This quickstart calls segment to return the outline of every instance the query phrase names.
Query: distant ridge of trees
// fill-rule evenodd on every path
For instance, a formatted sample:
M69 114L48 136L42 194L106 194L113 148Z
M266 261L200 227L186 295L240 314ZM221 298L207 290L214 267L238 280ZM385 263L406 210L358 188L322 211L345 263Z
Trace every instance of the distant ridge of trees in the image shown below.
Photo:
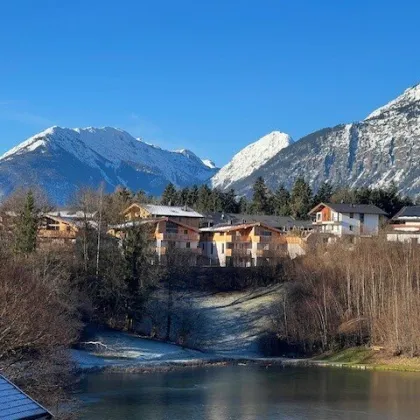
M282 184L274 191L270 190L262 177L258 177L253 186L251 200L244 197L238 197L234 189L224 192L217 189L211 189L208 185L196 186L178 189L172 184L167 185L160 200L161 205L188 206L202 212L218 212L259 214L283 216L291 216L297 219L306 219L310 209L321 202L329 203L370 204L375 205L383 210L389 215L395 215L402 207L415 204L413 199L407 196L401 196L395 184L391 183L388 187L382 188L359 187L361 188L336 187L324 181L315 194L304 177L297 177L290 191ZM154 201L158 201L155 197Z

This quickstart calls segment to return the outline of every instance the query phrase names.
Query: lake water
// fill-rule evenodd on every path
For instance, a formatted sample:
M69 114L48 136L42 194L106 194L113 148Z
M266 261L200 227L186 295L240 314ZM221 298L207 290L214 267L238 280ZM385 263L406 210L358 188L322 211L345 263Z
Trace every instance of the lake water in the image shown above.
M81 381L79 395L83 402L81 418L94 420L99 419L115 420L128 419L153 420L240 420L306 419L333 420L340 419L411 420L420 419L420 373L410 373L362 371L349 369L271 367L267 368L254 366L230 366L187 369L165 373L131 374L101 373L89 374Z

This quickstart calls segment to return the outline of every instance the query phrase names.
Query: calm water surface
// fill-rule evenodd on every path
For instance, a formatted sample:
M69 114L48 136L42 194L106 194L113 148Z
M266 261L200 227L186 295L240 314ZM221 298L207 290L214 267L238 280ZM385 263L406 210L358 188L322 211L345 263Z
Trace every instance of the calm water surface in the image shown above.
M81 383L79 394L83 404L82 419L95 419L188 420L236 420L311 419L333 420L347 419L420 420L420 373L374 372L345 369L260 367L252 366L233 366L192 369L166 373L140 374L130 374L100 373L87 375Z

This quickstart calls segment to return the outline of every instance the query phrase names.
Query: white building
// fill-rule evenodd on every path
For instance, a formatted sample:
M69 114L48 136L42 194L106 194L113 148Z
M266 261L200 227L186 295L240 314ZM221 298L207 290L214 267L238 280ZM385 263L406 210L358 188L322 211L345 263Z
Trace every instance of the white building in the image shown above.
M390 241L406 242L411 243L416 243L420 244L420 206L406 206L397 213L392 219L392 233L387 233L387 240Z
M386 217L386 213L374 205L358 204L330 204L320 203L308 213L313 219L313 224L317 232L331 234L340 237L345 235L358 236L371 236L378 235L381 218Z

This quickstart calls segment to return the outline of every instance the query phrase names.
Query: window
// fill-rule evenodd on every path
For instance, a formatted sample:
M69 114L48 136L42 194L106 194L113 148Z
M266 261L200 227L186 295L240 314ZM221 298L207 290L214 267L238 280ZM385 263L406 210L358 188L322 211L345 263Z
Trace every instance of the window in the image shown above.
M318 221L322 221L322 213L320 212L319 211L316 215L316 220Z
M210 250L210 254L213 255L214 247L213 243L211 243Z
M184 235L187 235L188 234L188 230L186 228L184 231Z
M224 254L225 250L225 245L223 242L222 245L221 253Z
M186 248L189 249L191 246L190 242L187 242L186 244Z
M349 225L349 230L352 231L353 231L353 225Z
M365 216L362 212L359 216L360 223L364 224L362 223L364 223Z
M354 217L354 213L350 213L349 216L352 220Z
M178 232L178 225L172 222L168 221L167 223L166 221L166 233L175 234L179 233Z

